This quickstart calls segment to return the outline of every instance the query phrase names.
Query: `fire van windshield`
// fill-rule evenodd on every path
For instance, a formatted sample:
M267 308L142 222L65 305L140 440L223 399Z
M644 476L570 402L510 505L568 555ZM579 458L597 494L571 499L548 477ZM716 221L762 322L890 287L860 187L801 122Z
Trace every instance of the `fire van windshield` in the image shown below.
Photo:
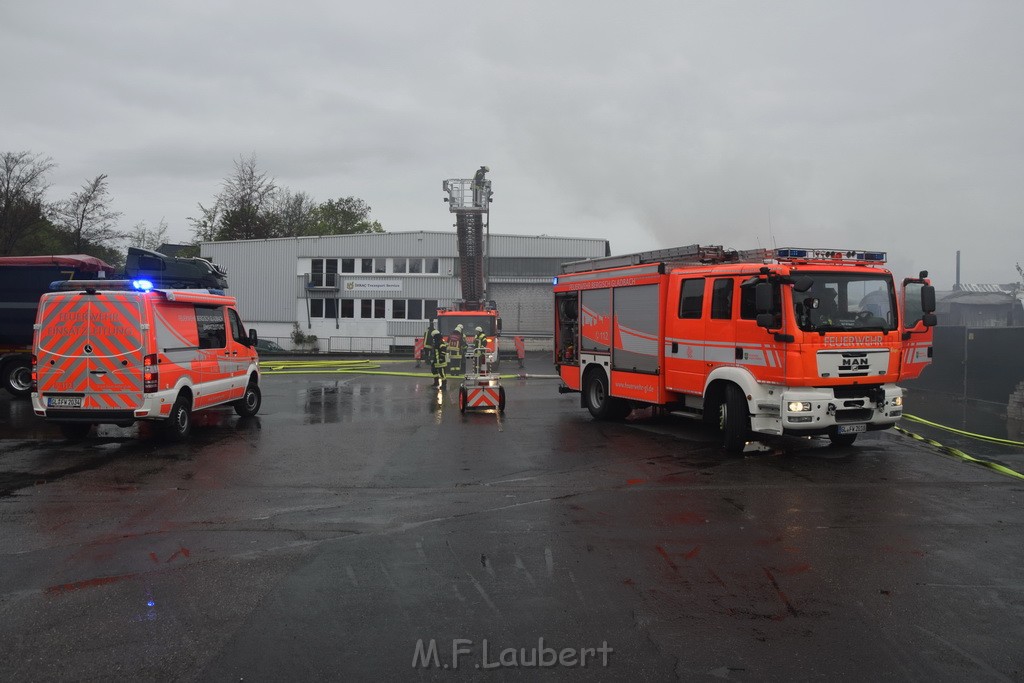
M818 332L839 331L879 331L886 332L895 328L897 311L894 285L890 276L850 273L819 272L807 273L815 282L807 292L792 291L794 312L798 327L804 331Z

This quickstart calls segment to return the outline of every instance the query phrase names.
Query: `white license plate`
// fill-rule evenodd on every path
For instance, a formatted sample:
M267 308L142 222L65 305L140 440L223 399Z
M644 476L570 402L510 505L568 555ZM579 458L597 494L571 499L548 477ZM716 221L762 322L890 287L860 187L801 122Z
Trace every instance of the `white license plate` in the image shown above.
M837 434L843 434L860 433L868 431L865 424L851 424L849 425L839 425L837 428Z
M47 406L51 408L81 408L82 404L82 397L47 397Z

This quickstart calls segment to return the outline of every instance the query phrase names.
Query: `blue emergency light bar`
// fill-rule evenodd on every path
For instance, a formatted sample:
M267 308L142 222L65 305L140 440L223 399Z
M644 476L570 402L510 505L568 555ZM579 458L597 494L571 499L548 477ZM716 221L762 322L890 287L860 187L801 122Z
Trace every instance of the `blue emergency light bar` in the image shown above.
M776 258L780 260L831 261L885 263L887 258L886 251L869 251L826 249L789 248L778 248L776 252Z

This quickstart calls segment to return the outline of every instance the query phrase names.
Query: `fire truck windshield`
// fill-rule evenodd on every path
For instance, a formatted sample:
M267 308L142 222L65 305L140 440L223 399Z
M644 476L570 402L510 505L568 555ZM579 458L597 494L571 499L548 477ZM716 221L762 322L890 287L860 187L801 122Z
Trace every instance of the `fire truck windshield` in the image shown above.
M896 302L894 286L890 275L841 272L803 272L815 281L807 292L791 290L796 321L801 330L823 332L829 331L872 330L887 332L896 327Z
M448 315L438 316L438 327L441 334L446 337L450 335L458 324L462 324L463 328L463 334L468 335L473 335L477 326L481 327L487 336L491 337L495 335L495 317L490 315L470 314L466 314Z

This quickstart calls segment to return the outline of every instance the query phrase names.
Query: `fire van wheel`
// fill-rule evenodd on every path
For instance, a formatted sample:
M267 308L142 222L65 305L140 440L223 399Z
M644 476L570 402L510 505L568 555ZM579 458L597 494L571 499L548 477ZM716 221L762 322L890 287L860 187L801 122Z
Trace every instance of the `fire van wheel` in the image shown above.
M465 387L460 387L458 398L458 403L460 412L465 412L467 403L467 391Z
M857 434L844 434L830 433L829 438L833 447L845 447L852 446L857 437Z
M190 434L192 425L191 416L191 404L187 397L183 396L178 396L170 412L169 416L163 425L163 434L166 439L172 441L181 441L187 438Z
M607 379L602 371L592 371L585 379L584 395L587 408L595 419L602 420L614 420L624 418L629 412L627 403L620 399L609 396Z
M2 383L4 388L11 394L16 397L24 397L30 395L31 391L31 368L28 363L15 360L4 366L3 371Z
M736 385L731 385L726 388L724 401L719 407L719 427L723 433L723 446L726 451L733 454L742 453L749 437L750 429L750 419L748 405L740 389Z
M505 391L503 387L499 387L499 393L498 408L499 412L504 412L505 408L506 400L506 396Z
M251 417L257 414L261 406L261 392L257 384L250 382L247 387L243 398L234 403L234 411L241 417Z

